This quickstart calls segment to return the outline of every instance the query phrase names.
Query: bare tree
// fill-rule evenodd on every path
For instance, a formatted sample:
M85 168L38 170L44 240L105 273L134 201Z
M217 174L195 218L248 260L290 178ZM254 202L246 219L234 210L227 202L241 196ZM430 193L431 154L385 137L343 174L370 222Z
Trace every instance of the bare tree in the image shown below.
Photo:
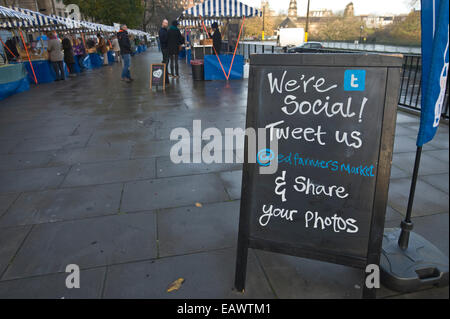
M160 26L163 19L168 19L169 22L176 19L182 14L183 10L182 2L179 0L144 0L144 8L143 29L148 32L157 32Z

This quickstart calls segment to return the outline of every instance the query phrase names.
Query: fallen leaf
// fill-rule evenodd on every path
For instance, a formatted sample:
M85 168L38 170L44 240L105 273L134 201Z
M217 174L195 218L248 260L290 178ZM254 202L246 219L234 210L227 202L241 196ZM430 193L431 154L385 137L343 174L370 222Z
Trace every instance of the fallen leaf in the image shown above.
M175 291L180 289L185 280L183 278L179 278L171 284L170 285L167 290L167 292L170 292Z
M199 208L203 207L204 206L200 203L196 203L195 206Z

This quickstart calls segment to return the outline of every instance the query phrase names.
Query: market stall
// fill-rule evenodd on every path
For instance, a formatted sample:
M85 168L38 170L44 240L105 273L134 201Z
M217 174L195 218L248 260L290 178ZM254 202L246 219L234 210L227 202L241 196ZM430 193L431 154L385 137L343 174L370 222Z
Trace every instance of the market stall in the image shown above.
M8 64L0 66L0 100L12 95L29 90L29 84L26 71L23 64L12 64L8 63ZM0 27L4 24L11 24L23 21L31 21L31 18L24 14L12 9L0 6ZM8 58L16 60L18 53L16 48L12 46L13 41L4 41L0 37L0 40L5 56L7 62L12 62Z
M30 87L28 79L24 64L8 64L6 65L0 66L0 100L10 96L16 94L29 90Z
M115 27L86 21L72 20L68 18L54 15L49 16L27 9L15 7L6 7L0 6L0 29L9 31L12 35L5 41L0 37L1 46L8 56L7 65L2 67L0 74L0 96L3 98L10 95L12 91L18 92L28 89L30 83L38 84L52 82L57 78L49 61L47 52L48 40L44 33L54 31L61 35L68 35L69 39L79 35L87 54L82 63L85 68L94 68L102 66L104 58L97 53L96 38L97 33L102 34L107 41L107 45L112 46L108 37L116 32ZM151 38L148 33L138 30L129 30L130 36L133 40L133 46L136 53L141 53L147 50L146 42ZM114 53L110 50L107 55L108 63L112 64L115 60ZM80 72L79 67L76 62L72 72ZM67 77L69 69L64 65Z
M242 56L236 55L236 49L238 45L246 17L260 16L261 12L257 9L244 4L236 0L207 0L202 3L186 10L182 14L179 19L181 25L190 23L184 21L197 21L197 24L201 30L202 37L199 39L194 39L191 44L192 48L193 64L193 68L204 67L204 80L221 80L238 79L243 77L243 66L244 60ZM207 29L207 24L205 21L212 21L217 20L229 22L231 18L241 20L239 31L233 52L227 52L220 54L214 47L212 42L210 33ZM198 70L192 73L198 75ZM199 60L203 60L202 64Z
M47 31L54 30L60 31L66 29L66 25L63 24L55 18L24 8L13 7L8 9L18 12L27 17L27 19L22 19L10 20L1 24L0 27L11 30L21 44L17 46L19 55L17 63L22 63L27 71L29 82L35 84L52 82L57 78L50 64L43 39L42 33ZM42 36L39 42L30 42L26 33L38 33Z

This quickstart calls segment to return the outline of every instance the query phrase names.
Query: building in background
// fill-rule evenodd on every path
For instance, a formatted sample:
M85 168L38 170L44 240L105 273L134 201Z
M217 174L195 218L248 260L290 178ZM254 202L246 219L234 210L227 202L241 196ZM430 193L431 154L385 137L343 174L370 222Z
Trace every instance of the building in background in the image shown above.
M65 11L65 6L62 0L1 0L1 4L4 6L14 6L29 9L35 11L40 12L47 15L55 14L61 16L67 16L67 13Z
M346 5L344 12L344 17L353 17L355 15L354 12L354 6L353 2L350 2L350 3Z
M185 10L190 8L194 6L203 2L205 0L179 0L181 4L181 5Z
M290 0L290 2L288 12L288 17L295 18L298 16L297 5L297 0Z
M333 16L333 12L331 10L327 9L321 9L317 10L310 10L310 17L328 17Z

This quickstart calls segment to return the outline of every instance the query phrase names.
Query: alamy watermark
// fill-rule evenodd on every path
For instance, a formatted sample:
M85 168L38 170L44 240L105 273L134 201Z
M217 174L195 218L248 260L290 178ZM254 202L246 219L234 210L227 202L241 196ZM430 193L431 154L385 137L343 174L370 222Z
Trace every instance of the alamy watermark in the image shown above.
M171 161L175 164L203 163L207 164L218 163L244 163L244 158L246 163L259 164L260 168L260 174L273 174L277 172L278 166L278 140L270 128L269 131L271 136L267 136L268 128L259 128L257 133L255 129L251 128L244 129L240 128L225 128L224 134L217 128L212 127L202 130L201 120L193 120L192 134L187 128L176 128L171 131L170 139L178 142L172 146L170 153ZM247 159L234 153L234 149L243 150L245 146L245 139L247 139ZM203 141L210 141L204 146Z

